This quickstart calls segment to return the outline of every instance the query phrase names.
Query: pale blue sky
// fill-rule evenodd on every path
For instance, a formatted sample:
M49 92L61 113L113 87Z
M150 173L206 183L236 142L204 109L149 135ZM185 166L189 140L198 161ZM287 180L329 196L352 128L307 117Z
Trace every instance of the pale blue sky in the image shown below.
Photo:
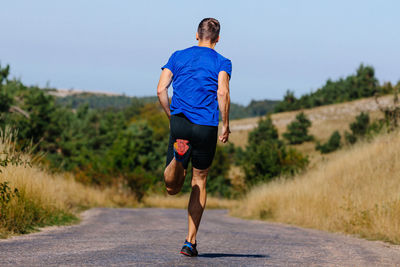
M336 79L354 72L361 62L374 66L379 80L397 82L400 78L400 22L399 17L400 1L391 0L379 1L358 0L271 1L177 1L79 0L57 1L51 0L2 1L0 13L0 61L2 65L11 64L12 75L21 78L24 83L43 86L49 81L51 86L58 88L116 92L139 96L154 95L161 68L173 51L196 45L195 34L199 21L205 17L216 17L221 23L221 39L215 50L232 60L233 66L231 85L231 97L234 102L246 104L252 99L281 99L287 89L293 90L298 95L317 89L329 78Z

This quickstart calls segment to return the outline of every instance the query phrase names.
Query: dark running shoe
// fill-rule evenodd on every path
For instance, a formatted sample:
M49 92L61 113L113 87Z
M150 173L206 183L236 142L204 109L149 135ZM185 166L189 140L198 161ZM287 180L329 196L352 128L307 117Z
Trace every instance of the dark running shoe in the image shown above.
M180 139L176 139L176 141L173 146L174 148L174 156L177 161L182 163L187 160L188 156L189 158L190 150L189 152L190 148L189 142L188 140Z
M198 254L198 250L197 252L196 245L198 244L193 244L185 240L185 242L180 252L182 254L186 256L192 257L196 257Z

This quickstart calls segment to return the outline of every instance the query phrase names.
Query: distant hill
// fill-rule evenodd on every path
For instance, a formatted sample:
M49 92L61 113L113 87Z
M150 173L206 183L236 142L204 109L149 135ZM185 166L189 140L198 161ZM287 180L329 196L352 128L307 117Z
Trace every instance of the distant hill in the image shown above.
M128 96L102 92L93 92L58 90L48 90L49 94L56 96L58 104L70 107L74 109L78 108L81 104L88 104L89 108L96 109L105 109L110 108L123 109L135 103L145 104L158 102L158 98L156 96L138 97L132 97ZM275 106L280 101L270 100L253 100L246 106L234 103L231 103L230 114L230 119L236 119L252 117L261 116L273 111Z
M265 99L267 100L252 100L249 105L245 106L239 104L233 103L231 103L230 112L230 119L235 119L246 118L262 116L267 114L273 112L275 107L279 102L280 101Z
M158 100L156 96L142 97L129 97L131 96L113 94L96 92L80 92L71 94L65 94L57 92L56 93L50 92L52 95L56 96L56 102L61 105L68 106L75 109L84 104L88 104L89 108L96 109L105 109L109 108L122 109L127 107L135 103L139 103L144 104L157 102Z
M50 94L57 97L64 97L82 94L89 93L87 94L97 95L116 96L121 96L124 94L113 93L109 92L95 91L88 91L76 89L53 89L47 88L43 90L47 91Z

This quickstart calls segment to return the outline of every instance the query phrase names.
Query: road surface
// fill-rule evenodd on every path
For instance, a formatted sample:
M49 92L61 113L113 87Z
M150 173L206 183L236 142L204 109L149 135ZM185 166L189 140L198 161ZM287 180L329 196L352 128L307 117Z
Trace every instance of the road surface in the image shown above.
M178 253L184 241L186 230L186 214L185 210L165 209L110 209L96 208L82 213L83 221L78 225L46 228L41 232L0 241L0 266L147 266L151 265L168 266L311 266L400 266L400 246L389 245L382 242L364 240L342 235L272 223L239 219L228 216L225 210L205 210L198 238L199 257L195 258L186 257Z

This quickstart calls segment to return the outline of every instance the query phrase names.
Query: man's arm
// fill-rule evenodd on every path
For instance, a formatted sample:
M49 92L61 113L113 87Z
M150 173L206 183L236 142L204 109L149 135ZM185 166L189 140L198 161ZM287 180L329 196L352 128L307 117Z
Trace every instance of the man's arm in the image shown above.
M229 112L230 106L229 83L229 76L226 71L221 71L218 76L218 89L217 93L218 97L218 101L219 109L221 113L222 121L223 125L222 126L222 133L219 137L219 139L222 143L226 143L228 140L230 131L229 126Z
M173 74L172 73L168 68L164 68L162 72L161 73L160 79L157 88L157 96L158 94L159 101L167 116L170 120L171 115L170 111L168 93L168 88L172 82L172 78Z

